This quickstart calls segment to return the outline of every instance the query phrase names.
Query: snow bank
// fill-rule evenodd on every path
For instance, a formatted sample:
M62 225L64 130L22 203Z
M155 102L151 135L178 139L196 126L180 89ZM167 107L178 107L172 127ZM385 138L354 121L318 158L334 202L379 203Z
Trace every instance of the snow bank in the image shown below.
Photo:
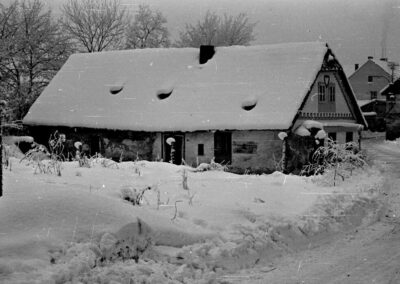
M339 229L344 224L349 226L361 222L371 207L373 213L379 209L379 205L375 200L381 182L372 171L359 172L336 187L329 186L325 179L330 177L299 177L276 172L270 175L237 175L221 171L192 172L185 166L178 166L166 163L140 161L122 163L116 168L103 167L101 163L94 163L92 168L79 168L76 162L64 162L62 177L35 174L32 167L16 161L12 171L5 172L5 186L4 195L0 200L0 229L0 279L5 283L63 283L69 281L87 283L130 283L131 279L136 283L207 283L218 280L225 273L262 264L309 242L310 237L322 231ZM121 187L143 188L147 186L151 188L144 193L142 202L135 206L121 197ZM182 187L182 171L187 173L187 190ZM118 254L121 249L125 249L127 243L130 252ZM143 221L144 225L138 226L138 218Z

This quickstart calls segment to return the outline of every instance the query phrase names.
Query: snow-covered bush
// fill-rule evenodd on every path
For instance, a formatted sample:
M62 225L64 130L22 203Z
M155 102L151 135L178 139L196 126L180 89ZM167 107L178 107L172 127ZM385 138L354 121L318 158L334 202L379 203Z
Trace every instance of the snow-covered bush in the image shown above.
M99 245L102 257L100 261L104 262L134 259L137 264L140 256L149 248L153 245L152 231L150 227L144 222L137 217L137 221L128 224L122 227L116 234L106 233L101 238Z
M195 167L195 172L210 171L210 170L221 171L228 171L228 166L221 163L219 163L215 162L215 158L213 158L209 164L207 163L201 163L196 169Z
M151 186L147 186L141 189L137 189L133 187L127 186L128 187L123 187L121 190L121 195L122 199L123 199L130 202L134 205L138 205L142 204L144 194L147 190L151 190L152 188Z
M366 163L363 153L359 151L357 144L353 142L349 142L344 144L339 144L329 138L328 139L327 146L321 146L315 151L309 164L302 168L301 175L313 175L322 174L328 172L333 172L333 184L335 187L337 178L341 176L342 180L352 175L354 169L364 167Z

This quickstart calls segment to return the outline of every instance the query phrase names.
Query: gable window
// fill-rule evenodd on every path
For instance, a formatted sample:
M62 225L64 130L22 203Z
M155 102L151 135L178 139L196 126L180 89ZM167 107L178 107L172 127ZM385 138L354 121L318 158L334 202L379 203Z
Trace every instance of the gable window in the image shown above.
M373 76L368 76L368 83L372 83L373 81Z
M326 112L331 113L336 112L336 87L335 83L332 82L327 85L323 82L319 82L318 85L318 112Z
M329 93L328 91L329 97L329 102L335 102L335 86L334 84L330 84L328 87Z
M318 98L319 102L325 102L326 100L326 88L324 84L323 83L319 83L318 88Z
M370 91L371 100L376 99L377 99L377 91Z
M198 144L198 156L204 156L204 144Z
M346 132L346 143L354 141L353 140L353 132Z

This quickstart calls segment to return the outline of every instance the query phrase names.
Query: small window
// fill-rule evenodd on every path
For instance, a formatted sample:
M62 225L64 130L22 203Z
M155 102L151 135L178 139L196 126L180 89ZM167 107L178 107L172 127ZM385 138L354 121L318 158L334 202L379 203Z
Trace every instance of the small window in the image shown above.
M373 76L368 76L368 83L372 83L373 81Z
M335 132L330 132L329 134L328 132L328 137L335 142L336 142L337 136Z
M354 141L353 140L353 132L346 132L346 143Z
M326 89L324 84L322 83L321 82L318 86L318 98L319 102L325 102L326 100Z
M198 144L198 156L204 156L204 144Z
M377 91L372 91L370 92L371 98L371 100L376 99L377 99Z
M335 102L335 86L334 84L330 84L329 87L329 101L331 102Z

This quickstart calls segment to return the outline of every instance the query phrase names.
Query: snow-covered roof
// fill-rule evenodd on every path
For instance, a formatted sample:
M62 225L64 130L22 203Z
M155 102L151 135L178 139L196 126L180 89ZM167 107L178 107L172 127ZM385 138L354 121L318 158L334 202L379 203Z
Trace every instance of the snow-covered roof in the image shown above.
M378 114L375 112L363 112L363 115L366 116L375 116Z
M222 129L289 129L299 108L321 68L328 47L325 43L314 42L310 43L292 43L244 47L240 46L228 47L217 47L215 55L203 66L198 63L199 49L191 48L152 49L115 51L72 55L34 104L24 119L24 123L30 125L45 125L133 130L138 131L188 131Z
M357 100L357 102L360 108L361 107L362 107L370 103L376 101L374 100Z
M357 100L357 103L360 108L371 103L384 103L387 101L383 99L373 99L371 100Z
M373 58L369 58L366 62L351 74L350 74L349 78L353 76L366 64L371 62L378 66L384 71L387 73L388 79L391 78L392 75L392 71L390 67L391 62L389 61L379 59L381 60L378 60ZM400 77L400 71L398 67L398 66L394 68L393 73L394 80L395 80Z
M398 78L398 79L384 87L380 92L383 96L385 96L391 93L394 95L396 95L400 93L400 78Z

